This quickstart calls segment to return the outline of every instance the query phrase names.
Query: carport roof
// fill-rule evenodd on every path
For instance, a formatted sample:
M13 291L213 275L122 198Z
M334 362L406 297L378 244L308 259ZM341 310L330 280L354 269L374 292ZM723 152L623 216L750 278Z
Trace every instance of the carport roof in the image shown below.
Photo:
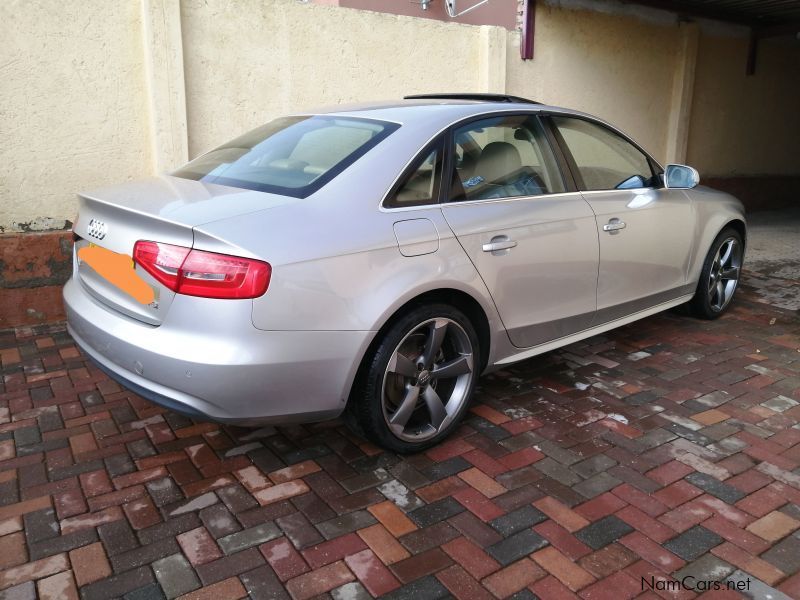
M630 0L634 3L672 11L692 16L703 17L737 23L757 28L762 27L789 26L796 27L800 22L800 0Z

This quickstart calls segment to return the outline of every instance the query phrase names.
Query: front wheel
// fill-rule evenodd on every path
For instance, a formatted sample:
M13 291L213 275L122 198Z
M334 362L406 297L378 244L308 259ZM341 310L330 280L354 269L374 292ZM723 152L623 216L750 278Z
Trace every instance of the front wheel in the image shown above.
M728 308L738 286L743 262L744 248L742 237L736 229L728 228L721 232L712 245L703 266L695 295L689 304L692 311L696 316L707 319L715 319L722 315Z
M400 318L384 333L368 363L348 405L350 416L370 440L385 448L402 453L418 452L436 444L452 432L465 412L474 389L481 363L479 343L474 327L462 312L449 305L436 304L417 307Z

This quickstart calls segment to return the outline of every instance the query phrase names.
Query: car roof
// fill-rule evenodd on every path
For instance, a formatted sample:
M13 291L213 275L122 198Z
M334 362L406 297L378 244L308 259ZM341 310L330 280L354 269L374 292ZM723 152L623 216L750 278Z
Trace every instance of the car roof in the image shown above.
M660 166L658 161L629 135L614 125L603 119L591 114L567 108L525 100L521 102L512 101L517 97L496 95L497 100L489 100L490 95L485 95L487 100L475 100L432 96L329 106L295 114L305 116L322 115L372 119L391 122L410 127L417 135L428 137L431 132L440 132L458 122L483 115L490 115L502 113L541 113L567 115L583 118L603 125L619 134L646 154L652 160Z
M438 125L443 126L473 116L498 112L548 112L580 115L596 119L596 117L560 107L543 104L534 104L529 102L483 101L456 99L421 98L413 99L393 100L331 106L305 111L301 114L319 114L365 118L394 122L401 124L425 122L428 126Z

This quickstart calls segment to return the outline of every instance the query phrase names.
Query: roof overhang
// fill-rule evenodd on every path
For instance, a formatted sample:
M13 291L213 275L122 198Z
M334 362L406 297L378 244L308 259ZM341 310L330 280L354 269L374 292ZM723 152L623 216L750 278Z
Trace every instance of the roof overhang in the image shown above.
M685 18L704 18L736 24L750 28L750 40L746 70L747 75L754 75L759 41L766 38L788 36L800 38L800 0L621 0L625 3L641 5L673 12Z
M800 28L800 0L623 0L624 3L644 5L669 11L688 17L696 17L717 20L746 26L770 35L796 35Z

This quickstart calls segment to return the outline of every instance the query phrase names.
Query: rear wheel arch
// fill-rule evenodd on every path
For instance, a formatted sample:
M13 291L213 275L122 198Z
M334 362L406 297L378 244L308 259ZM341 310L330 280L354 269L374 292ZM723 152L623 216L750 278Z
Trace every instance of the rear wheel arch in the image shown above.
M362 355L341 417L354 432L385 448L401 453L422 451L448 436L458 425L468 407L477 379L487 363L491 332L489 319L478 301L466 292L450 288L432 290L419 294L396 309L378 330Z
M372 339L360 358L358 367L348 395L348 405L353 393L363 379L368 360L373 354L386 332L394 323L416 307L428 304L442 303L455 307L466 315L474 327L478 336L480 347L481 364L478 373L482 373L487 365L490 352L491 338L491 331L488 316L479 302L472 296L464 291L451 288L442 288L428 291L414 297L398 308L386 319Z

